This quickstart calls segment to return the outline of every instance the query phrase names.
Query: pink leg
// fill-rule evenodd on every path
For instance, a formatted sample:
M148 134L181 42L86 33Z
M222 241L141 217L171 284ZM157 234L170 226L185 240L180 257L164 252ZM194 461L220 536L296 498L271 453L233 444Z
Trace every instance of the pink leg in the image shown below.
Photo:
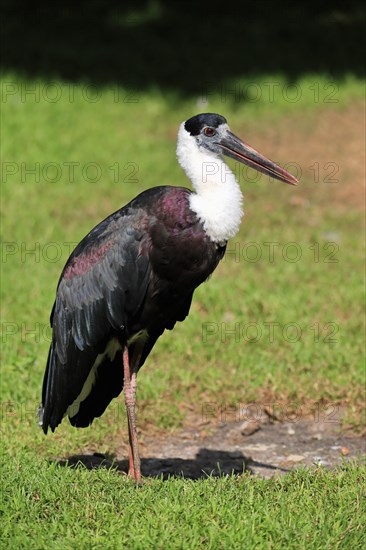
M141 478L141 471L136 424L135 408L136 400L136 390L137 384L135 371L131 374L129 362L129 355L127 347L125 347L123 355L124 373L124 393L128 419L129 439L129 475L140 484L142 483Z

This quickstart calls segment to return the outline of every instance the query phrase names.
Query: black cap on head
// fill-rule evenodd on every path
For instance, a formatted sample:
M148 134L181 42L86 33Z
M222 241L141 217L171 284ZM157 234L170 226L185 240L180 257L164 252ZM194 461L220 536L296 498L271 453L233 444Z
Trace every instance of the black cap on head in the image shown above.
M213 113L205 113L196 115L186 121L184 126L187 131L193 136L199 135L202 129L207 126L211 127L216 128L222 124L226 124L227 120L223 116Z

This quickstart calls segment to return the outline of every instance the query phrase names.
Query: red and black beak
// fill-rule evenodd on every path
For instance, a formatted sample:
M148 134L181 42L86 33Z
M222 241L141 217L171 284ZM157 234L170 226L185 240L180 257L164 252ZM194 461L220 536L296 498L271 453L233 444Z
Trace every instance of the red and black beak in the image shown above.
M220 145L224 154L262 173L266 174L286 183L297 186L298 180L288 172L270 160L265 157L245 143L231 132L229 130L220 141Z

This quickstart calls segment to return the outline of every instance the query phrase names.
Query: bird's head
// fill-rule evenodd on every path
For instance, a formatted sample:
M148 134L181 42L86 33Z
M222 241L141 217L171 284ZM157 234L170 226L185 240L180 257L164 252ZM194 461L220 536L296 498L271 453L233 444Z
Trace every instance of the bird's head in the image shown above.
M289 184L296 185L299 181L288 172L255 150L231 132L226 120L223 116L212 113L202 113L194 116L183 123L180 128L178 136L177 154L179 162L185 171L189 174L192 162L198 162L198 157L204 155L205 157L220 158L225 155L234 159L258 171Z

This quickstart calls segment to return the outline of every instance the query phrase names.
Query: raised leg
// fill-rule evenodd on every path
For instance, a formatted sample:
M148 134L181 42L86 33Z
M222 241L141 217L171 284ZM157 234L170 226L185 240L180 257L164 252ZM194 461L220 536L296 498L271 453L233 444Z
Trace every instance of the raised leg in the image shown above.
M129 475L140 484L142 483L141 476L141 465L138 447L138 442L136 426L136 416L135 412L136 398L136 388L137 384L136 377L136 372L131 373L130 366L128 349L125 347L123 355L124 375L124 393L128 419L129 439Z

